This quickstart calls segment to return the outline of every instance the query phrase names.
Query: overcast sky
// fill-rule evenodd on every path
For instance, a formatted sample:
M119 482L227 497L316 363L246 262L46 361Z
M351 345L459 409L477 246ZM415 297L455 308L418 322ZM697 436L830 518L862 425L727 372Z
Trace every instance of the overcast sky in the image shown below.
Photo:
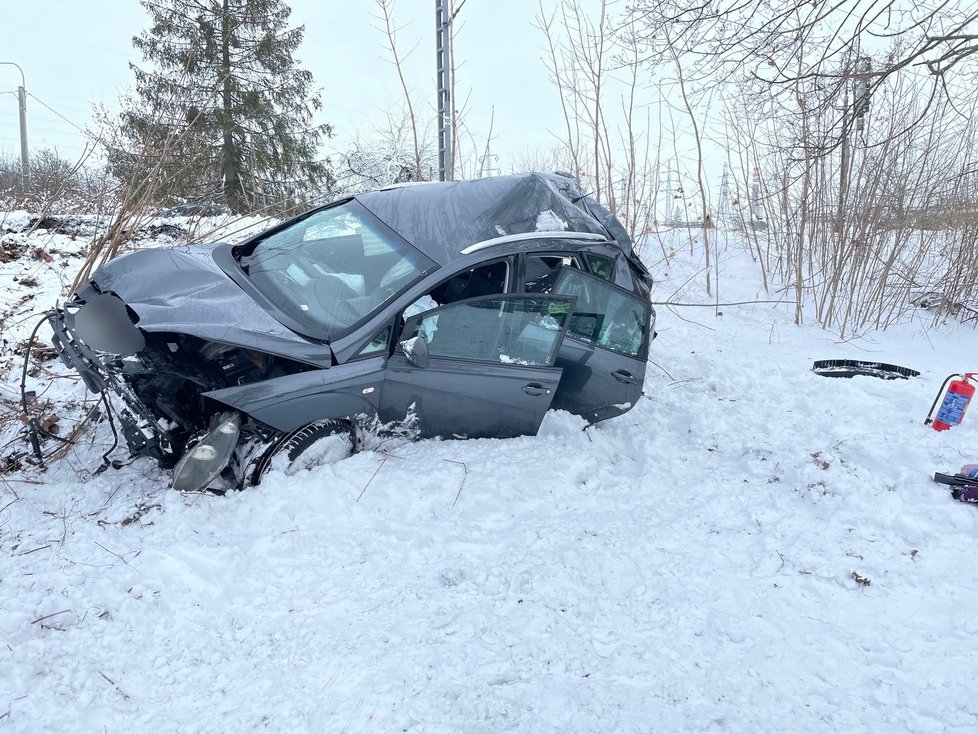
M28 135L31 148L56 147L65 158L76 158L85 146L81 129L92 127L92 103L113 106L118 94L133 82L128 61L138 61L130 40L149 24L138 0L3 0L0 4L0 61L14 61L23 69L28 93ZM556 90L550 85L542 59L545 38L531 23L538 9L534 0L467 0L458 17L460 25L455 51L460 65L456 91L469 99L467 122L473 136L484 144L490 113L494 108L495 152L513 155L527 149L551 147L562 122ZM403 107L403 98L394 69L384 52L385 39L377 27L374 0L290 0L293 23L306 25L306 36L298 56L323 90L323 120L335 126L338 144L383 123L388 109ZM397 0L393 9L400 29L398 41L402 54L414 49L407 61L408 80L419 116L434 122L435 3L430 0ZM0 65L0 153L19 155L16 89L21 79L15 67Z

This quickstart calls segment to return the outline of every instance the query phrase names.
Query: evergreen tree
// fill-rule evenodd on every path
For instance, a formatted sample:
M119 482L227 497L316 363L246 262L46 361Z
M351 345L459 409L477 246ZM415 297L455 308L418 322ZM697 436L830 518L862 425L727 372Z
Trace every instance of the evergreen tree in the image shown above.
M284 208L303 204L303 194L330 188L333 181L327 162L319 159L319 142L332 133L329 125L312 125L313 112L322 108L318 92L312 93L313 74L298 67L293 55L303 39L304 27L288 28L290 9L282 0L140 0L150 17L151 27L132 40L148 67L131 64L136 80L136 96L122 114L122 131L129 152L114 155L115 171L139 186L152 179L166 199L221 200L237 213L279 203Z

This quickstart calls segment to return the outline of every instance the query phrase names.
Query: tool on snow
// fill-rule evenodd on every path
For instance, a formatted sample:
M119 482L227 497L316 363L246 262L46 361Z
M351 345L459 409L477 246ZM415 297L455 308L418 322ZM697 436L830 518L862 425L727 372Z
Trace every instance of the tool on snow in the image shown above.
M953 499L967 503L978 504L978 465L971 464L963 466L959 473L952 475L939 473L935 473L933 478L935 482L950 486Z
M950 374L943 383L925 420L925 425L931 425L934 430L941 431L946 430L961 423L969 404L975 394L976 389L972 382L978 382L978 373ZM940 401L940 407L934 417L934 413Z
M952 498L956 500L969 503L978 504L978 486L965 486L961 487L956 487L951 490Z

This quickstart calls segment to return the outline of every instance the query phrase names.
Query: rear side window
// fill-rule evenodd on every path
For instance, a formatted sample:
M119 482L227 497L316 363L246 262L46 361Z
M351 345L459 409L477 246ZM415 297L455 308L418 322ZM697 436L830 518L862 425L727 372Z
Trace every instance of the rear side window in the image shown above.
M609 258L599 255L591 253L583 253L590 272L605 280L612 280L614 273L614 261Z
M574 269L568 268L562 271L553 293L576 297L576 306L568 328L569 335L603 348L631 357L640 358L646 345L650 319L650 304L643 299L608 282Z

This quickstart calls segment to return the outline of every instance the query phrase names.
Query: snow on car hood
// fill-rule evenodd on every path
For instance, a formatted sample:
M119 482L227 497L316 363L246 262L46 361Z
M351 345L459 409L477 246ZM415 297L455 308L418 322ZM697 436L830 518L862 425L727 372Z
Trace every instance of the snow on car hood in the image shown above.
M98 269L92 279L102 291L116 293L139 317L138 326L145 331L183 333L204 339L246 347L324 366L331 364L331 354L327 346L310 341L283 326L223 272L214 259L213 253L229 245L214 244L137 251L115 259Z

